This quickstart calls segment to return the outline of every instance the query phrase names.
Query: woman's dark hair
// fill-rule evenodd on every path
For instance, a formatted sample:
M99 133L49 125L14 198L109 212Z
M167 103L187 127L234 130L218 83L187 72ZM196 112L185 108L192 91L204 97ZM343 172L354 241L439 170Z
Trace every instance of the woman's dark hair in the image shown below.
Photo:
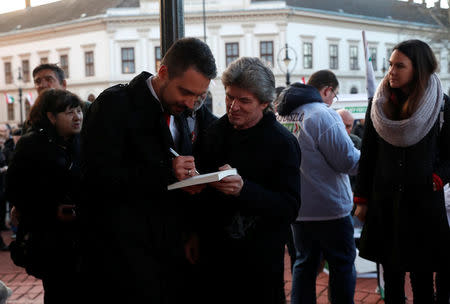
M332 71L328 70L319 70L311 75L307 83L307 84L312 86L316 88L319 92L322 88L327 87L332 87L335 91L339 85L339 83L336 76Z
M436 71L438 65L434 54L428 44L420 40L413 39L415 40L408 40L401 42L394 47L393 51L397 50L406 56L411 60L414 69L412 82L410 86L411 90L406 102L402 106L400 113L400 118L403 119L410 117L415 112L416 108L426 89L431 75ZM400 95L399 89L394 89L390 87L388 73L383 80L383 85L389 88L390 91ZM384 111L389 115L389 111Z
M31 126L39 128L45 128L51 126L51 124L47 116L48 111L49 112L55 115L59 113L63 112L68 108L74 108L80 106L84 105L80 98L76 95L66 90L52 89L47 89L40 94L36 100L30 111L27 121L27 126Z

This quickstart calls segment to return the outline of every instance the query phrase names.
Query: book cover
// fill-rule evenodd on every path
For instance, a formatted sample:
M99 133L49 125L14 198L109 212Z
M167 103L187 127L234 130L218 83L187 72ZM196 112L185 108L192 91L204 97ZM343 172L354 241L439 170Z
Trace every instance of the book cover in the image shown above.
M218 181L228 176L235 175L237 174L237 170L233 168L234 169L229 169L227 170L204 174L194 176L178 182L168 185L168 190L171 190L190 186Z

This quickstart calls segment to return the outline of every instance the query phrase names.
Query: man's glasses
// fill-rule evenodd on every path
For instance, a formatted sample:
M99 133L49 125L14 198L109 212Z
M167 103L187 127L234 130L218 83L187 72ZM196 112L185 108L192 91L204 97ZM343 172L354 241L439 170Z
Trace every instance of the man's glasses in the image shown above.
M334 95L333 102L337 102L339 100L337 95L334 89L332 87L331 89Z

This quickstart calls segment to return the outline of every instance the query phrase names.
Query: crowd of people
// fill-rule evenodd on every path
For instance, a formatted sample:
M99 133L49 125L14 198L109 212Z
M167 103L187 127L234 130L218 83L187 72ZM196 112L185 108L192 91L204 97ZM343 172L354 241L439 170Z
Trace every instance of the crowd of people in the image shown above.
M350 112L330 109L339 91L339 82L333 71L321 70L313 73L306 84L295 83L285 88L276 88L274 73L258 58L242 57L231 63L220 77L225 91L226 114L218 119L205 106L211 80L218 76L215 60L208 45L196 38L184 38L175 42L164 55L159 69L154 75L144 71L128 83L109 87L95 99L85 102L67 90L63 70L52 64L39 65L32 73L39 95L23 127L12 132L22 136L0 162L0 174L5 175L5 200L13 206L11 216L18 225L16 239L9 247L13 262L43 281L45 303L287 303L284 291L284 252L286 244L290 249L293 279L291 303L316 303L316 277L327 260L329 270L329 299L331 303L354 303L356 246L354 236L353 213L364 223L359 249L361 256L384 266L385 303L405 303L404 284L406 271L410 273L415 303L448 303L450 280L449 250L450 231L445 208L443 186L450 181L450 105L436 74L436 60L428 45L418 40L407 40L394 47L390 60L390 68L369 104L365 119L359 124L362 138L351 133L354 123ZM196 175L235 168L238 173L217 181L169 191L167 185ZM23 190L24 179L29 181L27 191Z

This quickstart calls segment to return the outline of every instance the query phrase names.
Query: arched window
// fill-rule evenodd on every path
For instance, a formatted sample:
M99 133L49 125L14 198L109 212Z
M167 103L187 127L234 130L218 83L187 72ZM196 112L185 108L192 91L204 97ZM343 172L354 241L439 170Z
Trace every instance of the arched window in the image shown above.
M350 91L351 94L357 94L358 93L358 89L357 88L353 86Z

